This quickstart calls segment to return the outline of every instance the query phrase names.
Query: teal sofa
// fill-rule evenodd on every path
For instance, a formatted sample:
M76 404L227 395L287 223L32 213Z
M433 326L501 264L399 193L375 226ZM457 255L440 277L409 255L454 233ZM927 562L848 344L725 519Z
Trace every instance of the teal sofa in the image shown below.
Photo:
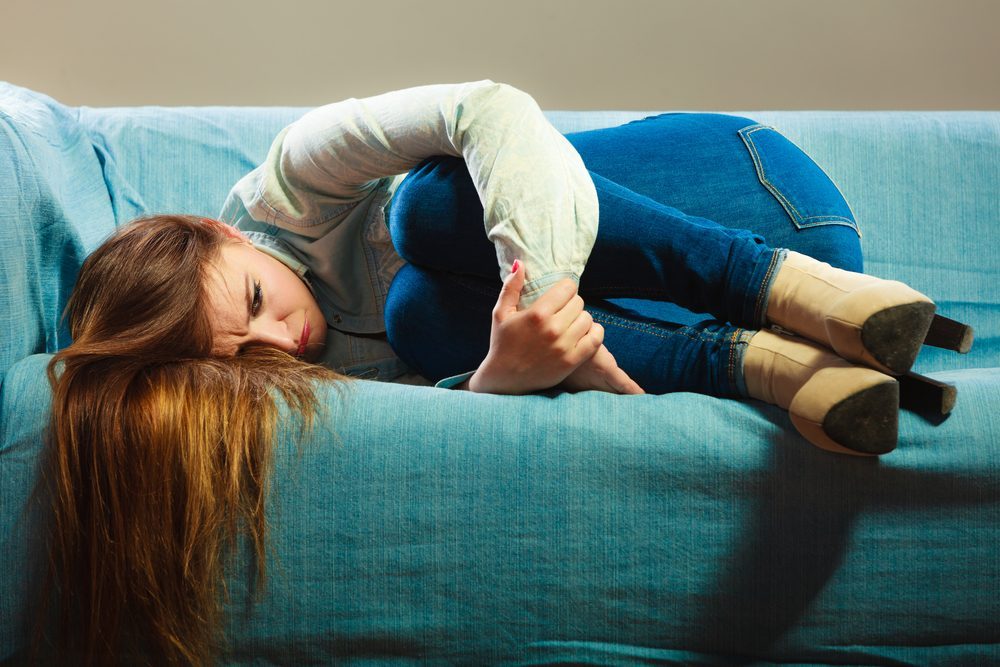
M925 348L915 369L958 386L958 404L946 419L901 413L899 447L881 459L846 457L815 449L795 433L784 411L757 402L725 400L695 394L625 397L590 392L507 397L365 381L319 388L329 413L305 438L289 414L279 435L269 507L272 547L268 588L259 600L248 599L246 559L232 567L225 664L911 664L964 665L1000 663L1000 112L740 112L779 129L813 156L840 186L860 222L868 272L908 282L936 298L941 313L974 325L978 340L967 356ZM273 134L306 110L297 108L71 108L25 88L0 83L0 312L4 319L0 364L0 661L22 661L43 558L37 507L31 499L50 397L44 369L51 354L69 342L60 315L83 258L117 226L148 211L216 215L231 184L263 158ZM551 121L564 132L616 124L647 114L619 112L550 112Z

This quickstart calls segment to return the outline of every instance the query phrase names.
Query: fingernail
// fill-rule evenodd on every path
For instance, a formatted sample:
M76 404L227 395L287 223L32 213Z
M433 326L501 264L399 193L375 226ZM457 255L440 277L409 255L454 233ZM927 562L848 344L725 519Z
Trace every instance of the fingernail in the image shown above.
M520 265L519 259L515 259L512 265L511 271L512 273L516 273L517 272Z

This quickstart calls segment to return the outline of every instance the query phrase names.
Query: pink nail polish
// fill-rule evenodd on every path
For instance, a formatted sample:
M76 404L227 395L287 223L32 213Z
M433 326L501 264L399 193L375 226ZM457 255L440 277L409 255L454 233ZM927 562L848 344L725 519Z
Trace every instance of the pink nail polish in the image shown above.
M516 273L520 265L519 259L515 259L512 265L511 271L512 273Z

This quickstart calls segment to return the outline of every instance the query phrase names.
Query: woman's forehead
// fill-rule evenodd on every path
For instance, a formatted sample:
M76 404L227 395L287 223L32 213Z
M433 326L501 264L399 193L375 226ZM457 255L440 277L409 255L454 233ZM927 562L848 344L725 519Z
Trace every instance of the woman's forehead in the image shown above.
M249 258L245 248L253 252L252 248L243 244L227 243L222 246L218 257L209 264L206 288L210 311L209 316L214 330L219 333L237 333L246 329L247 313L248 267Z

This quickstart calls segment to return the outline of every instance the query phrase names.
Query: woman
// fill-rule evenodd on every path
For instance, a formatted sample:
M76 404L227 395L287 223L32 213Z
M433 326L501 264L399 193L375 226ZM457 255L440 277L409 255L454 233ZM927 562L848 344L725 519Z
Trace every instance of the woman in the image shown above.
M875 456L896 446L897 374L907 371L934 318L931 300L903 285L843 271L794 251L766 245L757 231L844 267L861 269L854 216L821 171L776 133L740 118L698 115L666 117L564 139L548 124L530 97L507 86L479 83L414 89L319 108L279 133L265 162L234 186L219 221L161 215L124 227L87 259L68 307L74 344L57 354L50 367L54 396L47 480L54 501L50 581L57 591L61 649L88 663L153 655L167 662L206 662L217 649L221 572L243 530L248 532L263 581L266 535L264 516L270 441L276 422L275 389L308 419L316 411L311 382L347 375L419 381L410 368L433 380L468 371L442 383L478 391L522 393L559 385L631 393L685 389L756 398L789 408L796 428L815 445L838 452ZM672 326L606 302L586 308L582 297L642 296L666 300L716 316L716 322L686 314ZM764 190L754 165L809 178L794 189ZM773 325L816 341L762 330ZM704 217L696 217L665 205L668 199ZM677 159L698 160L678 170ZM414 169L406 181L390 177Z

